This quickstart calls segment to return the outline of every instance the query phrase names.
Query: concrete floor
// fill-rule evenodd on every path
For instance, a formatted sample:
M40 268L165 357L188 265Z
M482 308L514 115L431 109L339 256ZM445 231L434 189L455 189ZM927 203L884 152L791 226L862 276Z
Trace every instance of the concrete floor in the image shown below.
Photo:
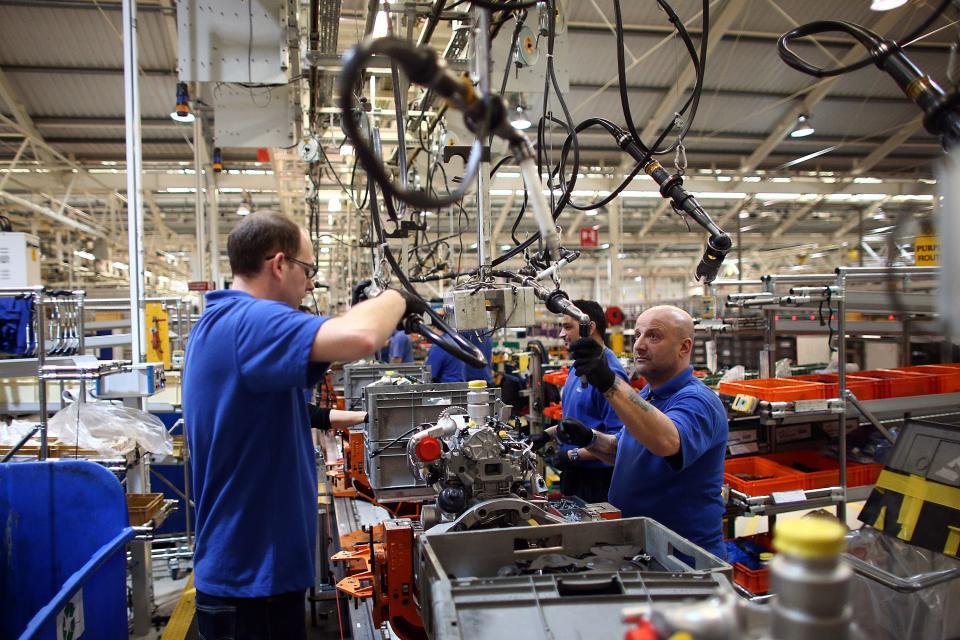
M328 640L341 637L350 638L349 620L343 619L344 628L341 636L337 614L332 600L318 603L317 627L311 626L309 603L305 603L304 615L306 623L308 640ZM167 618L171 615L187 582L188 575L181 576L178 580L173 580L167 575L158 575L154 583L154 594L158 617ZM130 635L130 640L160 640L163 634L163 626L158 629L151 629L146 635Z

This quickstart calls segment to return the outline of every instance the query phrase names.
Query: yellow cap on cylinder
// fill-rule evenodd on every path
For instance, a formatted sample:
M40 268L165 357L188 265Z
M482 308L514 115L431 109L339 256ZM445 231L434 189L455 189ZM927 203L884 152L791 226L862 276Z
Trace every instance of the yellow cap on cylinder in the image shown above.
M773 547L779 552L801 558L825 558L839 555L844 550L846 529L839 521L817 517L809 517L778 522L774 531Z

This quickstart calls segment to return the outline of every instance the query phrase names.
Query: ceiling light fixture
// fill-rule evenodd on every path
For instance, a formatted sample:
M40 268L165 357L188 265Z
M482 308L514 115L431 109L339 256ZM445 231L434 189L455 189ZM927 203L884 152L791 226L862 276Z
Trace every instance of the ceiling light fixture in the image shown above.
M528 129L532 126L532 122L527 118L523 104L522 103L517 106L514 114L511 120L511 123L513 127L520 130L524 130Z
M798 117L797 122L790 134L790 137L795 138L800 138L812 135L816 131L812 125L810 117L806 114L800 114Z
M874 11L888 11L897 8L906 4L907 0L873 0L871 4L870 9Z
M195 115L190 111L189 100L189 94L186 82L178 82L176 90L176 102L175 109L169 116L174 120L181 123L191 123L195 121Z

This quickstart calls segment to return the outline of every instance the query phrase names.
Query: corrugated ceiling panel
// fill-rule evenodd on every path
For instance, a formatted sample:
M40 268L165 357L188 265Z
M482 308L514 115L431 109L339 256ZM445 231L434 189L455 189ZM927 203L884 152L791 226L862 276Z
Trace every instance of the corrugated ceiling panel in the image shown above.
M57 65L117 67L122 65L122 44L120 39L101 14L92 6L84 9L55 9L39 7L3 6L0 24L0 60L7 64ZM108 16L114 14L115 26L119 29L119 12L107 12Z
M9 76L30 114L37 116L114 117L122 118L124 113L124 88L122 75L60 74L27 74L20 73ZM175 101L175 78L146 76L140 78L142 118L167 117Z
M101 13L93 5L82 8L53 8L14 6L3 6L0 24L0 61L6 64L64 66L121 67L123 62L121 32L121 12L112 10ZM159 12L142 11L138 14L140 67L171 69L175 67L175 60L162 22L163 18Z

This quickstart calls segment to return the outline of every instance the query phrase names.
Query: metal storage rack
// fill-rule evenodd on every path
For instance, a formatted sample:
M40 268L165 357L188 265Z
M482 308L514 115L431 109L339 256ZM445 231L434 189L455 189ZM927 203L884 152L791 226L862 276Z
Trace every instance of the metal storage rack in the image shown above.
M85 291L52 291L41 286L20 288L0 288L0 297L32 297L34 308L34 315L28 334L32 339L27 342L35 345L36 357L0 359L0 377L36 377L38 381L38 408L41 420L37 428L13 447L7 457L11 456L38 431L40 436L39 460L48 458L47 416L48 412L46 380L41 374L46 366L67 366L73 363L73 355L82 355L86 347L84 317ZM56 341L51 347L50 340ZM49 310L51 317L47 317Z
M776 507L766 510L766 515L836 503L838 517L845 520L847 501L862 499L857 492L847 487L846 427L849 416L859 414L886 436L891 438L880 417L915 412L933 413L954 409L960 410L960 393L954 393L861 401L847 388L846 371L847 334L850 329L846 317L848 311L878 312L892 307L888 291L850 291L850 284L936 279L940 273L937 267L839 267L834 274L768 275L761 278L762 292L730 294L726 305L732 307L761 307L765 316L766 345L772 345L778 332L775 315L784 310L826 304L836 323L836 345L841 364L836 372L839 392L836 399L795 403L760 403L760 424L773 426L817 422L837 422L840 485L829 495L818 493L787 508ZM937 311L931 295L895 292L896 312L904 315L912 313L932 314ZM939 330L933 321L912 322L903 320L898 323L867 323L866 329L876 333L902 332L908 342L910 327L934 334ZM761 377L768 377L774 368L773 351L769 348L760 356ZM761 515L758 505L771 504L771 499L746 501L735 495L735 499L752 515ZM809 326L795 327L793 331L809 332L815 323L811 321ZM777 286L790 286L789 293L778 293Z

